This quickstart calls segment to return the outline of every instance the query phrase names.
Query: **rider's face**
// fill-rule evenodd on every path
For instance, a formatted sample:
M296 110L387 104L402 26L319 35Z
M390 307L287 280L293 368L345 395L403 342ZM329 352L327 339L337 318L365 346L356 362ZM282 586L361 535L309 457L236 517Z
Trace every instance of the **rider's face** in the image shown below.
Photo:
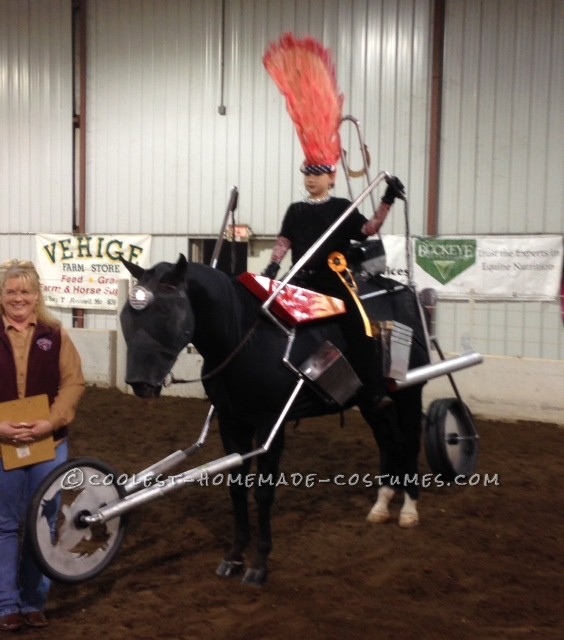
M310 196L317 198L326 196L333 185L334 181L334 174L324 173L320 175L309 174L311 175L305 175L304 180L304 185Z

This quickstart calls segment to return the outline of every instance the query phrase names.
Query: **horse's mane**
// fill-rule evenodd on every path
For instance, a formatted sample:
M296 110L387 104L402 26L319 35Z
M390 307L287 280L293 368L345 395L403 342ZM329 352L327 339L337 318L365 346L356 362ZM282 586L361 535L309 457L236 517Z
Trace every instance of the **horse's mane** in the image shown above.
M213 318L215 323L223 323L226 331L236 339L241 340L250 327L261 317L260 302L236 277L200 263L189 263L188 278L187 286L191 297L199 300L199 307L220 308L224 311L220 317Z

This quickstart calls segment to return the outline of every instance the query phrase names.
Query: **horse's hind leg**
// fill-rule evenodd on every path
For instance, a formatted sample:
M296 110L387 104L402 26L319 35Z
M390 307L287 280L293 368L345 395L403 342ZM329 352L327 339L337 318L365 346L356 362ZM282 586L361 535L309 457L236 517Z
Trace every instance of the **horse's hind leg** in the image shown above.
M411 528L418 524L417 502L419 495L419 486L418 463L420 447L422 412L422 388L418 386L405 389L394 393L394 405L374 415L363 410L363 415L371 427L379 448L381 485L377 501L367 517L369 521L381 523L389 521L390 517L388 507L396 491L404 491L404 504L401 510L398 524L403 528Z
M377 500L366 517L368 521L374 523L387 523L390 519L389 506L395 495L394 489L387 485L384 485L379 488Z
M370 426L378 446L380 461L379 487L377 500L366 517L368 521L374 523L385 523L391 520L389 507L395 495L395 491L393 487L397 485L394 476L398 471L397 462L400 456L401 445L399 441L398 420L395 404L375 413L361 407L362 414Z
M421 442L421 435L423 414L422 409L422 386L416 386L399 392L396 406L399 427L402 433L402 444L399 468L403 478L404 501L400 511L398 523L401 528L413 528L419 524L419 516L417 508L417 503L420 493L419 458Z

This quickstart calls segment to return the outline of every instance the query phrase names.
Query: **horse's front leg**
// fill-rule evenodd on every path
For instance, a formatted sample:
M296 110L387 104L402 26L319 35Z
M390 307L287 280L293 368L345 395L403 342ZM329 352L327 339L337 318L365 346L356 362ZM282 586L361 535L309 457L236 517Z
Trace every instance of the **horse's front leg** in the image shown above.
M223 559L216 570L216 574L223 577L228 577L242 573L244 569L244 553L249 544L251 538L248 503L248 489L246 480L252 461L248 459L239 467L232 470L229 475L229 494L232 502L234 528L232 542ZM238 453L244 454L252 450L252 434L250 430L241 429L237 420L230 419L220 416L219 421L219 428L225 454Z
M257 458L257 474L254 480L254 495L257 508L258 522L258 538L254 557L251 565L246 571L242 581L245 584L257 587L261 586L266 582L268 574L268 559L273 547L272 539L271 512L275 496L276 486L279 479L279 465L284 445L284 430L282 429L277 435L268 451Z
M228 577L242 573L244 568L244 551L248 546L251 538L247 494L246 479L250 466L250 461L246 461L242 467L232 471L229 477L229 492L232 504L233 512L234 529L232 542L223 559L216 570L216 574L223 577Z

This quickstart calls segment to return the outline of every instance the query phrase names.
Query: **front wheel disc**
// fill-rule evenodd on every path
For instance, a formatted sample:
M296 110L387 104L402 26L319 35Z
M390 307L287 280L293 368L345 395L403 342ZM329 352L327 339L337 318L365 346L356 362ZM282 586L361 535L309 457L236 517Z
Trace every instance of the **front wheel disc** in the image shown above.
M120 500L126 493L118 481L119 475L108 465L94 458L80 458L67 461L52 471L40 484L31 501L27 519L27 531L36 562L47 576L58 582L73 584L88 580L96 576L110 564L119 550L124 539L126 523L125 516L118 516L103 523L88 524L82 519L96 512L99 508Z

